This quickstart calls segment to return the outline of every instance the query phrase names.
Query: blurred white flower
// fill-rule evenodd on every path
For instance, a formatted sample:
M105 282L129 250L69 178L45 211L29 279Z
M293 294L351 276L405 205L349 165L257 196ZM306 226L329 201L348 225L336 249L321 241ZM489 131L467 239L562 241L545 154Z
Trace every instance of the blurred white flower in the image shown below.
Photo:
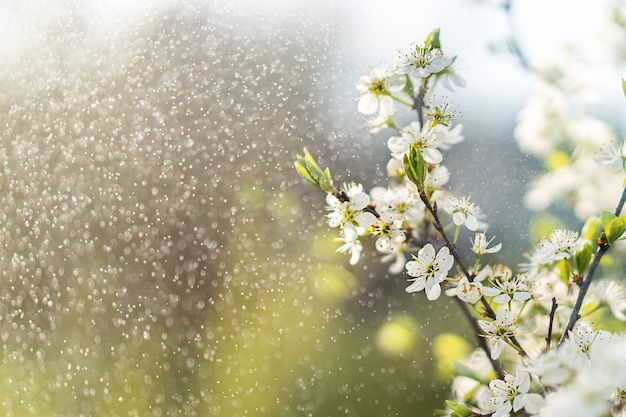
M626 141L624 141L619 145L614 142L611 143L608 150L604 150L596 155L595 161L599 163L608 167L609 171L614 172L618 172L623 171L625 167L626 153Z
M612 280L602 280L598 281L594 281L591 286L588 298L588 302L596 302L608 306L612 314L617 318L624 321L626 320L626 289L623 284Z

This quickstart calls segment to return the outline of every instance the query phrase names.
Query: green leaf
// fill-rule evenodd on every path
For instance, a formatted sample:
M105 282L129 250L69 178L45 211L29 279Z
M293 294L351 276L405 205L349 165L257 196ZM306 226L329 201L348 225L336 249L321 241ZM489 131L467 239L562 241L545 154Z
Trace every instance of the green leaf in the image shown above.
M332 192L333 188L331 175L328 168L324 171L321 170L317 163L305 147L304 150L304 156L298 155L296 157L295 167L297 171L306 181L315 186L328 193Z
M608 230L606 230L607 237L609 244L613 243L617 240L623 235L626 230L626 216L622 216L616 218L610 222Z
M567 283L569 282L573 272L571 264L566 259L560 260L557 265L558 269L559 276L562 281L562 282Z
M450 417L469 417L473 415L473 411L463 404L456 403L448 400L446 400L446 404L454 411L450 414Z
M606 232L607 229L608 230L610 223L617 217L612 212L604 210L601 214L601 221L602 225Z
M625 96L626 98L626 80L622 78L622 89Z
M405 94L410 97L413 97L414 91L413 83L411 77L407 74L405 75L406 81L405 85L402 91Z
M590 241L594 250L597 246L597 240L599 236L602 231L602 223L601 219L595 216L592 216L586 221L582 229L581 234L581 238Z
M322 190L323 191L327 193L331 193L333 191L333 187L332 180L330 172L328 168L327 167L323 173L323 175L320 179L319 183Z
M576 269L579 274L583 275L590 263L594 250L589 243L584 243L582 247L577 250L574 256L574 260Z
M405 172L408 178L416 185L419 192L424 192L424 181L426 176L427 170L422 154L422 150L413 144L411 144L409 151L403 158L403 163Z
M427 37L424 44L424 48L427 50L434 49L441 49L440 36L440 29L438 28L432 31Z
M603 211L601 215L601 221L608 244L611 244L617 240L623 235L626 230L626 216L618 217L611 212L607 211Z

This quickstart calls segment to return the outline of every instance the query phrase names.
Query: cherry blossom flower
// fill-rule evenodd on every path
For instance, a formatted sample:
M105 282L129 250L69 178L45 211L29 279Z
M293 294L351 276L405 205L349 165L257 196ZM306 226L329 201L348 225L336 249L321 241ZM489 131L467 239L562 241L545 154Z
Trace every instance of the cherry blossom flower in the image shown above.
M454 61L454 57L446 56L440 48L426 48L413 44L408 51L404 51L398 50L396 54L395 65L398 70L404 73L413 75L418 78L428 77L429 75L438 73L444 70Z
M454 224L458 226L465 225L469 230L473 231L477 230L479 226L479 222L477 218L480 208L480 207L471 202L470 198L462 197L451 197L450 200L449 205L446 209L452 216Z
M358 232L355 226L350 223L347 223L341 232L341 236L338 240L345 242L342 246L337 249L337 252L344 253L350 253L350 259L349 263L353 265L357 264L360 258L363 247L361 242L358 239Z
M596 155L595 161L603 165L606 165L611 172L618 172L623 171L625 167L626 155L626 140L624 140L621 145L616 144L615 142L611 142L609 149L601 152Z
M548 239L544 239L539 242L539 247L537 251L537 261L541 264L546 264L555 262L564 259L570 258L580 245L577 232L561 229L557 229L552 233Z
M588 300L591 302L597 302L601 305L608 306L613 316L622 321L626 321L626 290L623 284L610 280L604 280L600 281L594 281L591 286Z
M516 327L514 324L515 320L513 313L506 309L502 308L497 312L495 320L479 320L478 323L481 328L484 332L483 336L487 339L491 352L491 358L495 360L499 358L506 343L505 339L515 335Z
M475 236L473 240L470 238L472 245L471 249L476 255L480 257L487 253L491 254L499 252L501 250L502 244L500 243L490 248L488 247L495 238L494 236L489 240L487 240L485 233L475 233Z
M483 286L481 282L475 281L470 282L467 277L462 277L459 281L456 288L456 294L460 300L472 304L478 302L483 295Z
M467 84L466 80L455 71L452 65L450 65L446 68L438 73L438 79L447 90L453 91L454 89L453 85L460 87L465 87Z
M487 296L494 297L493 302L500 304L504 304L508 303L512 300L521 301L529 300L532 296L531 289L531 281L527 275L517 275L512 277L509 270L508 274L493 275L490 280L492 287L484 287L484 294Z
M414 256L412 261L410 261L406 264L407 274L415 278L411 278L412 283L405 290L410 293L425 290L428 300L434 300L440 297L441 291L440 283L446 279L449 271L452 267L454 263L454 259L447 247L442 247L436 255L433 245L429 243L424 246L418 253L417 257Z
M441 143L438 149L447 150L451 149L451 145L457 144L465 140L465 138L462 133L463 129L463 125L458 124L452 128L440 124L432 128L438 139Z
M385 252L396 252L399 248L399 244L405 241L405 236L403 226L403 221L399 215L399 214L391 210L381 211L378 221L372 225L372 235L377 236L378 238L375 245L378 251Z
M369 212L363 210L370 203L370 198L367 194L363 192L363 187L359 184L347 184L344 186L348 201L343 201L332 194L327 194L326 201L329 207L330 213L327 215L328 223L331 227L343 227L350 222L353 226L368 227L375 223L377 219L375 215Z
M496 409L492 416L495 417L502 417L509 416L511 411L516 412L524 408L526 412L532 415L538 413L543 402L541 395L528 392L530 388L530 374L524 371L518 370L516 374L506 374L503 380L497 379L491 381L489 386L494 395L491 399L492 406Z
M394 104L389 92L402 91L406 82L406 78L404 74L392 73L379 66L370 69L370 75L362 76L357 85L357 90L363 94L358 103L358 111L363 114L367 115L371 115L379 112L387 117L394 112Z
M410 124L403 129L400 136L391 137L388 141L388 146L393 157L401 160L409 150L409 145L412 144L422 150L422 154L425 161L431 164L438 164L442 161L443 157L441 153L438 149L443 143L445 137L437 134L429 125L421 126L419 122L415 121Z
M447 167L443 165L438 165L436 168L428 172L425 179L424 184L427 194L432 194L434 190L438 190L449 181L450 177L450 173Z

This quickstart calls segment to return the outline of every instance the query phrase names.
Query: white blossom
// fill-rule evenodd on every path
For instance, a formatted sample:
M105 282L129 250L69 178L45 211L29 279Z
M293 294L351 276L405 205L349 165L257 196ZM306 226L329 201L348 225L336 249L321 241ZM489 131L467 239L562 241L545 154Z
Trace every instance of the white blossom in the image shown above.
M493 393L493 397L491 399L491 403L495 410L491 417L500 417L509 416L511 411L516 412L524 408L528 414L536 414L539 410L543 402L539 394L533 394L528 392L530 388L530 377L529 373L518 369L517 374L506 374L503 380L497 379L490 382L489 387Z
M395 66L401 72L412 75L418 78L422 78L434 74L441 72L445 69L453 62L454 58L444 54L442 50L437 48L424 48L417 45L413 45L406 51L397 50L396 55Z
M516 330L515 321L515 316L509 310L502 308L497 312L495 320L479 320L478 323L484 333L484 337L486 338L491 351L491 358L495 360L499 358L508 338L515 335Z
M438 164L442 161L443 157L441 153L438 149L443 143L445 136L437 135L430 125L420 126L419 122L414 121L403 129L400 136L394 136L388 139L388 147L393 157L401 160L409 150L409 146L412 144L422 150L423 157L426 162L432 164Z
M548 239L544 239L539 242L537 253L539 263L545 264L554 262L572 257L574 253L581 243L578 238L578 232L570 231L562 229L557 229L552 233Z
M371 115L378 112L387 117L394 113L394 105L393 100L390 95L390 92L394 92L401 91L404 87L406 80L405 75L386 71L383 67L378 66L371 69L369 75L363 76L359 79L357 86L358 91L363 94L358 103L358 111L363 114L367 115Z
M459 281L456 288L456 294L460 300L472 304L478 302L483 295L483 286L481 282L475 281L470 282L467 277L462 277Z
M475 233L475 236L473 240L470 238L472 245L471 249L477 256L481 256L487 253L491 254L499 252L501 250L502 244L500 243L490 248L488 247L495 238L494 236L489 240L487 240L485 233Z
M410 293L425 290L428 300L434 300L440 297L441 291L440 283L446 279L449 271L453 267L454 259L447 247L442 247L436 255L433 245L429 243L424 246L418 253L417 257L414 256L412 261L410 261L406 264L407 274L413 277L409 281L413 281L405 290Z

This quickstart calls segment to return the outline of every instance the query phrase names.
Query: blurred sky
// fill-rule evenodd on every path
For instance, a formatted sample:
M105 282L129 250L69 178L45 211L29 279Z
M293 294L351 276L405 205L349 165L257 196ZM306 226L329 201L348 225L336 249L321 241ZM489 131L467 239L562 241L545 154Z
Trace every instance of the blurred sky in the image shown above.
M468 87L459 93L459 97L465 113L475 106L496 112L514 111L527 96L529 89L527 77L511 57L496 56L488 50L488 44L501 41L512 29L500 8L489 6L497 1L457 0L419 1L390 0L383 2L368 0L349 0L341 2L330 0L111 0L104 2L96 0L49 2L38 0L26 2L10 0L0 3L0 53L7 54L18 51L44 23L53 21L59 7L80 7L88 17L88 26L98 36L116 32L127 21L146 19L154 10L175 4L181 7L205 7L223 15L225 19L244 20L250 19L262 30L272 30L283 19L302 19L304 24L338 24L340 37L328 48L338 48L350 54L354 71L365 72L368 66L390 60L394 49L407 47L411 42L421 42L429 31L437 27L441 28L444 47L461 55L459 67L468 82ZM601 64L605 50L599 44L609 35L606 23L610 4L617 0L599 0L592 2L581 0L524 0L513 2L512 25L525 53L536 63L550 58L566 44L573 46ZM603 76L596 78L604 103L620 99L619 74L610 73L600 65Z

